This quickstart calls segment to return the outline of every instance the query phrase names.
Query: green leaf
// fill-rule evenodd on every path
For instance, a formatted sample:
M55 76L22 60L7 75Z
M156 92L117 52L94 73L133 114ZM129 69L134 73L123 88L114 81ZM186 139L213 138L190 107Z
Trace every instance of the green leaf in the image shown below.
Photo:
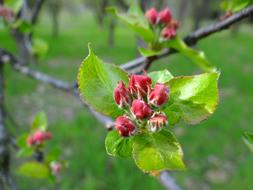
M152 80L153 85L157 83L157 82L160 83L165 84L169 82L173 77L171 73L168 70L164 69L166 70L156 71L148 73L148 75Z
M25 133L26 134L23 134L18 137L16 142L18 147L21 148L27 147L27 143L26 142L29 134Z
M164 110L168 118L170 125L174 125L179 122L183 121L188 124L196 124L200 122L205 119L213 113L218 103L218 83L219 73L207 73L204 74L192 76L174 77L169 83L170 89L170 98L168 106Z
M17 29L22 33L26 33L26 34L31 32L33 28L30 22L20 19L18 19L18 20L14 22L11 26L13 27L11 28Z
M48 51L49 47L48 48L48 44L47 42L43 40L38 38L34 38L32 42L32 52L36 57L40 58L44 58L46 55Z
M103 63L92 51L89 47L89 55L85 58L80 67L78 75L78 79L77 79L81 96L85 102L92 106L95 110L104 114L111 117L115 118L124 113L118 107L115 102L113 96L114 89L119 81L123 81L127 86L128 80L128 74L122 70L118 67L114 65Z
M132 154L132 138L125 138L120 136L118 132L114 130L115 131L110 131L107 135L105 142L105 145L107 153L112 156L126 157L130 157Z
M107 8L107 11L111 13L122 21L132 30L145 40L147 42L152 42L154 39L154 35L151 29L150 28L148 23L141 9L138 4L133 1L133 3L128 12L126 13L128 14L122 14L118 13L117 9L113 7L111 7Z
M22 165L18 168L17 173L23 176L28 177L39 179L44 179L49 177L50 173L50 171L47 165L43 164L44 163L35 162L31 161L33 162L27 162Z
M161 51L156 51L149 49L142 48L138 48L139 51L141 55L145 57L149 57L161 54L163 52Z
M23 0L4 0L4 6L8 7L9 8L16 14L18 13L21 8L23 4Z
M59 160L59 158L61 154L61 150L57 147L58 148L54 148L50 150L47 154L45 159L48 163L52 161Z
M246 145L250 150L253 154L253 133L247 132L246 131L243 135L243 140Z
M229 11L236 12L240 11L250 5L253 4L253 1L251 0L223 0L223 2L221 4L221 8L225 10L225 11Z
M39 112L35 115L34 120L32 124L32 130L40 129L44 131L47 129L47 120L46 116L44 112Z
M17 157L29 157L33 155L34 151L35 150L30 147L23 147L25 148L21 148L17 153Z
M153 172L165 170L179 170L186 169L182 159L183 157L183 153L180 145L174 135L169 131L165 129L157 133L145 133L134 137L133 142L133 157L138 167L145 172Z
M207 72L216 72L216 68L212 65L209 62L205 56L204 52L195 50L195 49L188 47L183 40L177 37L172 40L168 41L167 41L163 43L165 47L167 47L175 49L187 57L200 68L204 71Z

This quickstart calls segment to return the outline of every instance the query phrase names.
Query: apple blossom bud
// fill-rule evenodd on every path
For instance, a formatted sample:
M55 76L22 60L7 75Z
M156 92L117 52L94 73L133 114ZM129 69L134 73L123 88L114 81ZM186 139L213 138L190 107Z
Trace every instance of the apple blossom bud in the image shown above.
M166 8L162 10L159 14L158 19L159 17L159 22L164 23L162 24L167 24L171 21L172 17L172 14L170 9L168 8Z
M52 139L52 133L50 132L44 132L43 135L43 140L48 140Z
M167 102L168 98L169 89L168 88L166 85L159 83L157 83L154 88L154 89L150 94L149 99L150 103L156 106L159 106Z
M148 123L149 129L151 132L155 132L158 131L167 125L168 122L167 119L166 115L163 113L161 114L156 114L149 119Z
M132 104L132 108L131 109L134 114L136 118L141 119L143 119L149 117L151 113L151 109L150 109L149 105L142 100L138 99L134 100Z
M33 135L29 135L26 142L28 146L31 146L35 144L34 137L33 139Z
M14 14L12 10L6 7L0 5L0 18L2 16L5 20L9 22L13 18Z
M161 31L163 32L161 33L163 38L166 39L173 39L176 35L176 29L173 27L169 27L169 26L165 28Z
M131 93L133 94L137 93L139 95L144 95L148 93L150 91L152 82L151 78L145 75L131 75L130 81L129 84L129 88Z
M149 22L149 23L154 25L155 24L157 23L158 15L158 13L155 8L150 8L152 9L147 10L145 14L145 16Z
M50 164L50 167L53 175L56 175L60 173L62 169L62 167L61 163L60 163L56 161L52 161Z
M52 138L52 134L50 132L46 132L41 130L39 130L35 131L35 132L32 137L33 137L33 141L34 143L32 144L40 144L44 143L45 140L50 140Z
M130 94L128 90L125 86L125 85L122 81L120 82L119 82L114 91L114 99L120 108L122 108L130 104L131 100Z
M116 130L120 133L120 135L124 137L128 137L134 134L135 132L136 127L135 126L131 120L124 116L119 116L116 120L115 122L115 126Z
M34 133L33 138L35 142L36 143L40 144L43 143L44 139L44 132L40 130L38 130Z

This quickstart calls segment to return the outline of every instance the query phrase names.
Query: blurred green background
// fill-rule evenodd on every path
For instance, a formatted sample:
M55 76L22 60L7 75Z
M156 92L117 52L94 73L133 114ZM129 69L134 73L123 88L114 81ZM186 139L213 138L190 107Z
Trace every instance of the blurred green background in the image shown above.
M239 189L248 190L252 189L253 167L253 157L241 139L242 132L246 130L252 130L253 122L252 112L253 98L253 25L243 24L237 33L228 31L213 35L201 41L196 48L204 50L209 60L219 68L221 72L219 84L220 90L220 103L215 113L206 121L196 126L177 126L173 129L182 145L185 155L185 159L188 169L183 172L173 172L172 174L183 189L202 189L207 190L211 189L224 190ZM106 130L85 108L81 106L80 101L71 95L21 75L6 66L5 81L5 93L7 109L17 124L17 128L9 122L8 129L11 133L18 134L28 130L33 117L36 112L42 110L46 111L54 138L49 145L53 147L60 147L63 153L63 158L69 162L69 167L63 171L59 185L61 190L99 189L144 190L163 189L158 180L141 172L130 159L113 158L107 155L104 146L104 141L106 134ZM75 13L64 10L61 14L59 22L59 33L57 37L51 36L51 17L46 11L41 15L39 23L35 30L35 36L43 39L48 43L49 49L47 56L31 67L66 81L74 82L79 65L88 52L87 43L90 42L96 54L105 61L117 64L121 64L133 59L138 55L136 47L136 38L132 32L123 25L118 24L115 33L115 43L113 47L109 46L107 42L109 33L105 27L99 27L93 15L88 10ZM164 68L169 69L175 76L201 73L190 61L181 55L173 55L153 64L151 70L158 70ZM17 182L21 189L55 189L54 185L42 180L34 180L16 175ZM16 53L15 44L7 29L1 29L0 34L0 46ZM15 175L15 167L22 162L13 157L13 172ZM186 27L180 30L182 36L189 29L186 21ZM201 25L208 25L207 21ZM105 25L109 24L105 20Z

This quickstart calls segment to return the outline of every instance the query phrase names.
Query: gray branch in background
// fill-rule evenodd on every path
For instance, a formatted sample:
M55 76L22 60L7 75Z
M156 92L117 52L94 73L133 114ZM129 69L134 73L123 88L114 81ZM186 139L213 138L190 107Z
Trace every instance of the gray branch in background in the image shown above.
M47 83L56 88L60 89L64 91L73 93L75 96L79 97L76 85L72 85L68 83L50 76L39 71L33 70L28 67L20 65L20 61L17 59L10 53L0 48L0 61L5 62L10 62L15 70L25 75L35 79L42 82ZM195 31L186 36L184 39L187 45L192 46L196 44L199 40L204 38L212 34L223 30L228 28L232 25L246 18L247 18L253 14L253 6L251 6L233 15L226 20L220 21L211 25ZM148 69L153 62L169 55L177 51L170 49L166 49L163 53L159 55L146 58L147 57L140 57L121 65L121 68L126 70L130 73L140 73L144 68ZM173 179L168 171L165 171L160 174L159 179L162 185L168 190L180 190L179 186L176 183L174 179ZM113 123L112 119L102 115L98 113L91 109L88 105L84 103L84 105L90 109L92 114L103 124L106 125L109 130L113 127ZM1 116L0 118L0 124L1 122ZM1 124L0 127L1 130Z
M31 21L32 25L36 24L39 16L40 11L44 2L46 1L44 0L36 0L35 5L33 9L31 17Z
M5 118L4 99L4 74L3 67L4 65L2 61L0 59L0 189L3 190L4 190L5 184L9 186L11 190L17 190L16 184L15 183L12 179L9 172L10 164L11 158L10 160L9 140L10 139L5 127Z

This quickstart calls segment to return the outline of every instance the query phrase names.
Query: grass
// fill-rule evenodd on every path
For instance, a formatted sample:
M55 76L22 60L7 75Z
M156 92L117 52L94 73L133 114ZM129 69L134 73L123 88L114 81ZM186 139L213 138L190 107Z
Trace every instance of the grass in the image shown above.
M252 76L253 70L252 54L253 50L252 41L253 41L252 28L244 26L238 35L232 36L229 32L225 32L211 36L200 43L197 47L204 50L209 60L221 70L220 83L220 103L215 114L206 121L196 126L177 126L174 130L182 145L185 155L185 159L188 169L184 172L178 172L172 173L180 185L185 189L215 189L219 190L242 189L247 190L251 188L253 172L253 157L241 139L242 131L251 130L253 122L252 112L253 102L253 80ZM6 99L7 108L18 123L19 129L8 124L9 130L17 134L27 129L35 112L39 110L45 110L49 118L50 128L54 135L54 139L49 145L62 147L63 156L69 163L69 168L64 170L60 185L62 190L75 189L121 189L125 190L140 189L163 189L157 180L139 171L131 160L126 159L115 159L106 155L104 146L105 130L80 104L76 99L69 95L20 75L7 67L5 71ZM61 22L60 35L57 39L50 36L49 17L44 16L36 30L35 36L45 39L49 44L50 48L47 57L34 67L46 73L67 81L73 81L76 77L78 67L83 58L87 55L87 43L91 42L95 53L105 61L120 64L136 57L136 48L134 35L125 27L120 25L116 31L116 43L113 48L107 47L107 31L98 27L91 17L86 15L76 16L64 14ZM201 72L182 55L174 55L155 63L150 70L168 69L175 75L188 75ZM18 183L22 189L56 189L45 181L38 181L16 176ZM15 52L15 44L6 31L0 31L1 46ZM21 163L14 158L15 166Z

